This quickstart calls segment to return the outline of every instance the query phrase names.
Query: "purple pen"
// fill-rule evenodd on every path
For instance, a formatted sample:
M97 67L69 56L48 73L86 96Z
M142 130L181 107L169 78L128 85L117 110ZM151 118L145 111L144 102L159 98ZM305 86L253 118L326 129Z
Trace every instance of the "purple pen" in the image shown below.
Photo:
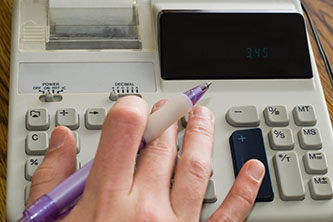
M77 171L48 193L44 195L36 201L27 209L23 213L23 217L17 221L19 222L42 222L51 221L67 210L76 202L83 192L85 184L94 160L90 160L84 167ZM139 149L143 148L153 140L158 137L170 126L191 110L193 107L201 98L208 89L212 82L208 82L199 85L172 99L164 106L149 116L147 124Z

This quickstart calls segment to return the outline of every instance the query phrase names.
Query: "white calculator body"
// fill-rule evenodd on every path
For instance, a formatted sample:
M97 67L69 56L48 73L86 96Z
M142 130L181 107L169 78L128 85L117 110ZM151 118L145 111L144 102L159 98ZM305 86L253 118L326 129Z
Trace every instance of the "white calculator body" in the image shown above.
M198 104L209 107L214 113L216 118L213 169L203 205L201 218L204 222L221 204L232 185L238 170L247 158L258 158L266 163L265 186L247 220L251 222L333 221L333 193L332 189L333 169L333 133L316 65L304 22L300 2L296 0L163 0L109 1L13 0L13 15L8 147L7 196L7 211L8 221L15 221L21 217L29 190L31 178L46 152L52 130L58 125L66 125L75 132L77 143L77 169L94 157L105 115L119 97L131 94L139 95L151 106L160 99L169 99L205 81L211 80L213 85ZM179 144L180 148L185 124L179 123Z

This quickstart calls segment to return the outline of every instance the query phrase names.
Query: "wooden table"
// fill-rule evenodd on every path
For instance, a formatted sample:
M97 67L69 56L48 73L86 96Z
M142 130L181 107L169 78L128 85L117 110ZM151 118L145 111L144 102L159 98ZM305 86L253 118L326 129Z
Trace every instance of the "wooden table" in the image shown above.
M8 93L9 85L10 51L11 21L11 12L12 0L1 0L0 7L0 221L6 221L5 210L6 173L7 147L7 135L8 113ZM327 54L332 65L333 65L333 0L303 0L308 9L314 21ZM315 42L311 34L311 41L314 51L320 75L326 98L327 104L329 109L331 121L333 122L333 89L324 65Z

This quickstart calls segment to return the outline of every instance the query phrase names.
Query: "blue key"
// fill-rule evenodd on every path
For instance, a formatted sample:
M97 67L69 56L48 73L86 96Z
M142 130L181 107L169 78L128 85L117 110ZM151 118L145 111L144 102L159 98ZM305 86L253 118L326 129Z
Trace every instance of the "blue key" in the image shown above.
M272 201L274 198L274 193L272 187L267 160L263 138L262 131L258 128L254 128L256 129L238 130L231 135L229 140L230 144L233 162L235 176L236 178L241 168L248 160L253 159L257 159L261 161L265 166L266 170L265 175L256 200L257 202Z

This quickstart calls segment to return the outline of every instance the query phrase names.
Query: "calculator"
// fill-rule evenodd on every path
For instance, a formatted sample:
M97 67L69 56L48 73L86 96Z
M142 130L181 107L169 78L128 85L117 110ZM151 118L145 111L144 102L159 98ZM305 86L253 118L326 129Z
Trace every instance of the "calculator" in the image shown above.
M108 111L119 98L129 95L141 96L151 107L160 99L169 99L205 81L213 81L210 89L198 104L206 106L214 112L216 120L212 170L202 208L201 220L206 221L220 205L228 193L240 169L246 161L253 158L261 160L267 169L253 209L247 218L247 222L297 222L333 222L333 137L332 128L299 0L195 0L118 0L109 1L14 0L11 58L7 179L7 211L8 221L16 221L21 217L29 193L32 176L42 161L49 144L50 133L58 125L68 126L75 134L77 155L76 162L78 170L94 157L105 117ZM181 156L181 148L187 120L186 116L179 121L178 144Z

